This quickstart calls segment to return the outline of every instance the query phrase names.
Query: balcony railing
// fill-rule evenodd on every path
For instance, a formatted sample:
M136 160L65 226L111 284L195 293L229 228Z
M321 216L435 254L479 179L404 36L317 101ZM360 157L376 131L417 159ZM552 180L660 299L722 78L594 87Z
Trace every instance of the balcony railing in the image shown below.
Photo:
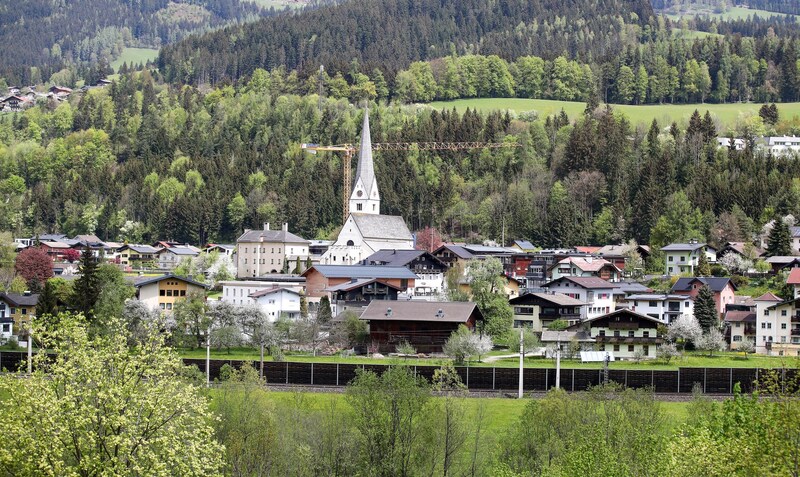
M800 323L800 312L798 312L791 316L791 322L794 323Z
M795 327L791 328L790 334L793 336L800 336L800 327Z
M599 343L620 344L660 344L664 342L663 338L657 337L641 337L615 336L595 336L595 342Z

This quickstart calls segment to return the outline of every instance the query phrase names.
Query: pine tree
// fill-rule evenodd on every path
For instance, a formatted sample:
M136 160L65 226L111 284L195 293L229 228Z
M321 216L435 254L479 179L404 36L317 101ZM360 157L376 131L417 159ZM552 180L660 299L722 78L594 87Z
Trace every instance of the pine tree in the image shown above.
M774 224L769 234L766 254L768 257L777 256L787 256L792 254L791 245L791 235L788 224L787 224L779 217L774 220Z
M711 276L711 269L704 249L700 253L700 255L697 266L695 272L695 276L703 277L707 277Z
M42 292L39 297L36 307L36 312L39 317L50 316L56 316L58 313L58 302L53 283L48 280L45 284Z
M313 265L313 262L310 255L309 255L306 260L305 268L306 270L310 269Z
M308 303L304 292L300 291L300 314L301 318L306 319L308 316Z
M326 324L330 322L332 318L332 313L330 305L330 301L327 295L323 295L320 300L318 312L317 317L318 322L322 324Z
M713 292L708 285L704 285L699 291L695 299L694 310L695 317L705 333L709 331L709 329L718 327L718 316Z
M74 283L73 292L73 306L76 311L82 313L91 320L93 317L93 310L101 291L101 286L97 272L98 265L96 259L88 247L84 249L81 258L81 264L79 268L81 275Z
M293 273L296 275L300 275L302 272L301 265L301 261L299 257L298 257L296 261L296 265Z

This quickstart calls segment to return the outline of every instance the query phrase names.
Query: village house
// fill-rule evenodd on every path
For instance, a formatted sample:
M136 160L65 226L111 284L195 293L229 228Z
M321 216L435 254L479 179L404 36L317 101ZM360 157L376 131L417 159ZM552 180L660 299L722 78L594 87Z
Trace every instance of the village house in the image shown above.
M300 303L301 299L298 291L291 288L274 286L274 287L258 291L251 294L248 297L252 302L256 306L265 314L270 322L274 322L282 316L294 320L300 317Z
M500 275L502 283L502 288L501 292L509 299L519 296L520 292L520 281L510 276L504 275ZM458 282L458 288L468 296L472 296L473 294L469 276L466 274L460 278Z
M257 280L238 280L222 281L218 284L222 286L222 292L219 300L235 305L245 306L254 303L250 296L260 292L277 288L288 288L300 292L305 286L305 278L294 275L273 274L262 277Z
M475 330L477 324L483 321L483 316L475 303L466 302L404 301L372 301L361 314L360 319L369 323L370 341L382 352L396 352L396 346L406 342L412 345L418 352L429 353L440 353L444 344L450 336L460 325L464 325L471 330Z
M763 148L773 155L778 156L787 155L800 152L800 137L794 136L765 136L763 139Z
M349 283L359 280L370 280L374 279L393 286L406 293L415 287L416 274L407 268L403 267L355 265L316 265L305 271L302 275L306 280L306 291L308 297L321 297L325 295L331 297L329 290L338 285Z
M405 291L398 286L394 285L386 280L364 278L360 279L353 278L348 282L342 283L330 287L324 290L331 294L331 309L334 316L349 310L360 312L373 301L397 301L399 295Z
M756 259L764 255L764 250L747 242L727 242L719 251L716 258L719 260L727 254L732 253L745 259L752 260Z
M630 295L617 302L618 305L626 308L641 314L649 316L658 320L665 324L671 323L681 316L694 316L694 299L686 295L676 294L644 293Z
M309 255L309 241L288 231L288 224L284 223L281 230L270 230L270 223L265 223L262 230L246 230L237 240L237 278L244 278L259 277L266 274L276 274L286 269L290 274L297 266L298 259L301 263L301 270Z
M126 244L118 249L118 256L119 264L128 269L139 269L150 268L154 265L158 249L149 245L131 244Z
M231 257L234 255L236 248L236 244L209 244L204 251L204 252L209 254L213 253L217 253L221 256L226 256Z
M757 340L757 312L753 310L730 310L725 312L724 319L726 339L730 346L731 350L735 350L746 340L750 340L755 344Z
M36 315L36 309L38 302L39 295L27 291L21 294L13 293L0 293L0 324L3 337L10 333L21 333L32 317Z
M718 277L682 277L676 281L671 290L672 294L686 295L695 300L700 290L704 285L708 285L712 292L713 292L717 311L720 316L725 312L727 305L735 303L735 294L736 288L732 281L728 278Z
M612 283L597 277L562 277L545 284L544 287L549 292L561 293L570 297L587 305L581 309L582 314L581 319L589 319L604 315L615 309L614 294L615 290L619 288L618 284Z
M408 268L416 274L415 286L413 292L415 298L428 298L440 296L444 292L445 286L444 277L448 267L429 252L420 250L380 250L363 261L363 265L396 266L400 266Z
M664 342L658 335L658 326L663 324L661 320L627 309L620 309L582 322L569 328L570 331L588 331L590 338L594 341L596 350L613 352L614 357L626 359L631 359L637 356L637 353L646 358L655 358L657 347Z
M694 274L701 254L705 254L706 258L709 263L716 263L716 249L704 243L700 243L696 240L692 240L688 243L674 243L661 248L666 256L666 275L679 275L687 273Z
M536 332L540 332L547 328L553 321L564 320L570 325L578 323L585 314L581 311L587 304L571 297L560 293L549 293L536 292L524 294L509 301L514 311L513 328L528 327Z
M63 242L40 242L40 247L53 261L57 261L61 262L66 261L68 254L67 250L71 250L72 247L68 244Z
M793 298L800 298L800 268L792 268L787 278L787 284L793 287Z
M159 310L169 313L173 310L175 303L188 297L194 294L205 295L205 291L209 288L208 285L187 278L176 276L172 274L167 274L155 277L140 277L134 281L137 299L142 302L150 309Z
M773 274L777 274L785 270L790 270L796 268L800 268L800 256L779 256L775 256L767 257L764 261L771 266L771 271Z
M621 270L626 271L627 263L627 258L631 252L629 244L621 244L619 245L607 245L599 248L596 252L597 255L604 259L609 261ZM651 253L649 246L637 245L635 250L643 260L647 259ZM628 274L635 272L635 270L627 270Z
M562 259L549 270L552 281L565 276L581 277L597 277L608 281L617 282L621 277L621 270L616 266L607 260L591 256L585 257L570 257Z
M168 248L163 248L156 253L157 267L163 270L172 270L176 268L184 258L192 258L196 257L200 254L191 248L180 246L173 246Z
M800 299L794 299L785 301L770 292L756 299L756 335L755 343L757 352L770 355L785 356L800 356L800 312Z

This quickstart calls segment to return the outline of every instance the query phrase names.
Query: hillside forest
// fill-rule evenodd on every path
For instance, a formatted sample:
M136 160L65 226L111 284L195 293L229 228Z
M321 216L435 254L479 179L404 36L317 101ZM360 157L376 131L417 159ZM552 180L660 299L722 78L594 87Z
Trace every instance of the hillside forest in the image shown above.
M69 102L42 104L18 114L0 116L0 228L17 236L48 232L72 234L96 233L102 238L134 242L168 239L197 244L233 241L243 228L288 221L291 230L307 238L330 237L341 224L342 165L339 157L331 153L308 155L300 148L301 143L337 144L357 140L363 112L347 100L287 93L295 76L260 70L246 83L203 92L191 86L173 87L156 82L148 71L127 74L108 87L73 95ZM526 238L543 247L620 242L631 238L655 246L693 237L718 242L747 239L775 215L800 215L800 167L795 159L771 157L752 147L757 134L795 127L790 120L767 125L759 115L739 121L731 131L750 140L743 152L716 147L717 126L709 114L696 113L687 125L669 124L631 125L611 108L599 107L579 117L514 118L507 113L444 110L370 102L372 142L465 141L505 141L519 144L514 148L455 151L381 151L374 154L384 213L402 215L414 230L433 225L448 237L468 240Z

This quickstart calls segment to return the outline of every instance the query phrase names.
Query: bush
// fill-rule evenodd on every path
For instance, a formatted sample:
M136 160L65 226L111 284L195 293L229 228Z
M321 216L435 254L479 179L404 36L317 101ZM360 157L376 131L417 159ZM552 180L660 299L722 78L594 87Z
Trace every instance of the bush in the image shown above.
M658 347L656 353L657 357L662 360L666 363L668 363L674 358L678 358L682 355L678 350L675 344L671 343L665 343Z
M416 348L407 341L403 339L403 341L397 344L395 349L398 354L405 355L416 355Z

